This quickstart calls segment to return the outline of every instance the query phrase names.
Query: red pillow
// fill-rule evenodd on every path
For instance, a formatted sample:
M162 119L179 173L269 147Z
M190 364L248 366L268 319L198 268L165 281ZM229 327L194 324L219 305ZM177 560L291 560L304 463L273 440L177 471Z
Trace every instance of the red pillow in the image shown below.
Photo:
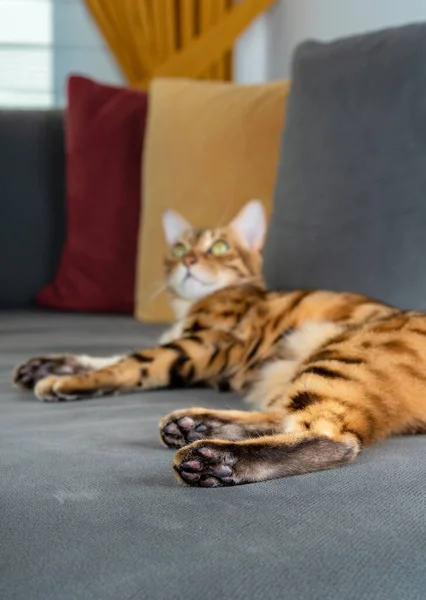
M147 114L147 96L145 92L99 84L81 76L71 76L68 82L68 106L66 123L67 197L67 235L58 271L54 280L39 293L36 301L44 307L69 310L123 313L132 313L134 305L135 274L141 191L141 176L142 152Z

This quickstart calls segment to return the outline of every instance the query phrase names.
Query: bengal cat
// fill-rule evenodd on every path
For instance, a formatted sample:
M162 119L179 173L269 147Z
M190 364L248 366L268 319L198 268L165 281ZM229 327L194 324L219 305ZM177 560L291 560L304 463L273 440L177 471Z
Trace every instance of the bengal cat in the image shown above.
M126 355L108 358L68 355L33 358L16 370L14 380L21 389L33 389L38 399L46 401L64 401L137 390L205 384L221 389L245 391L259 411L219 411L197 408L176 411L160 420L160 436L166 446L179 450L174 458L174 473L182 484L207 487L227 486L305 473L340 466L355 458L361 448L390 435L426 431L426 315L414 312L404 312L358 294L317 291L276 292L266 290L261 274L261 252L266 228L263 210L259 202L251 201L228 226L204 230L193 229L178 213L168 211L164 217L164 230L171 251L165 262L168 287L176 314L176 323L163 337L159 345Z

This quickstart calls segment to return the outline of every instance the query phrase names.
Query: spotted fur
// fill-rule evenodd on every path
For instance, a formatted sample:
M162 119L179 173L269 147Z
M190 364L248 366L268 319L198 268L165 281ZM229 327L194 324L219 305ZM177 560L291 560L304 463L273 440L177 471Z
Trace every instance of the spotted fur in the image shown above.
M243 392L259 411L215 411L199 408L177 411L163 418L160 424L161 439L167 446L179 449L175 457L174 472L179 481L188 485L213 487L238 484L298 474L340 466L355 458L361 448L394 434L426 431L426 315L415 312L405 312L358 294L312 290L280 292L266 290L261 275L260 250L264 236L239 216L227 227L205 230L193 230L181 219L173 217L172 231L166 231L171 247L171 253L165 262L170 295L178 318L159 345L101 363L99 359L69 355L32 359L17 369L14 382L22 388L33 389L38 398L49 402L163 387L177 388L203 384L222 390L230 389ZM210 250L216 240L224 241L229 249L218 257ZM176 243L185 245L184 256L176 257L172 253ZM194 280L185 288L195 266Z

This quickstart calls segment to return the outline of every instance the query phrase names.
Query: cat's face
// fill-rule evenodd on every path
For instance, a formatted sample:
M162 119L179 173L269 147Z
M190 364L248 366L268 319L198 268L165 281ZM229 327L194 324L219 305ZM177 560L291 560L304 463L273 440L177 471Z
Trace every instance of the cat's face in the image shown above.
M166 278L169 290L180 298L192 301L200 299L213 292L237 283L257 279L261 274L261 254L266 228L266 221L262 203L251 200L227 226L203 230L195 229L182 217L174 211L167 211L163 217L163 227L170 251L165 260Z

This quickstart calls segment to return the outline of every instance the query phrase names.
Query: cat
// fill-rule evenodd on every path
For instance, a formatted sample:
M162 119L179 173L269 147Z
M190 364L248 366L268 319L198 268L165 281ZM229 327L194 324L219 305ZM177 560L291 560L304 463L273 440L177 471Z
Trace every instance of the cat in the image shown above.
M22 389L32 389L41 401L62 401L116 393L165 387L175 388L200 384L245 393L249 402L257 407L256 411L189 409L175 411L160 420L160 438L167 447L176 449L173 471L179 482L190 486L217 487L253 482L337 467L352 461L363 447L394 434L426 432L426 315L412 311L406 312L356 293L299 290L288 292L267 291L262 276L262 250L266 229L266 219L261 202L251 200L227 226L208 229L195 229L179 214L169 210L164 214L163 225L170 251L165 261L166 279L177 322L163 335L159 345L124 356L97 358L67 354L30 359L15 371L14 382Z

